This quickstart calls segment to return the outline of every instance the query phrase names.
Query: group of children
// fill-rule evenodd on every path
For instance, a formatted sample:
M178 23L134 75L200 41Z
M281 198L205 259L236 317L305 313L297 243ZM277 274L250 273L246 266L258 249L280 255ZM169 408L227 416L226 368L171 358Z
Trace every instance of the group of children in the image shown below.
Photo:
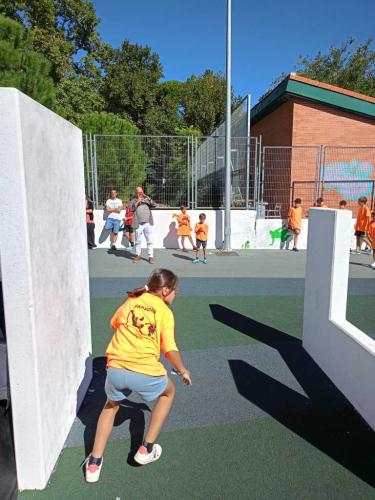
M187 252L185 245L185 238L187 237L196 253L196 258L191 262L194 264L201 262L204 264L208 264L206 252L208 236L208 225L206 222L206 216L203 212L199 216L199 222L195 223L194 231L196 239L195 245L191 235L192 229L190 222L190 217L187 213L187 209L184 205L180 207L181 213L179 214L174 213L172 217L177 219L178 226L177 230L177 234L181 239L181 244L183 252ZM199 260L199 254L202 247L203 259Z
M362 245L364 242L370 248L372 249L373 261L370 266L375 270L375 210L371 211L367 205L367 197L360 197L358 200L358 211L355 226L356 246L355 253L360 254ZM289 209L288 218L288 228L293 234L293 251L298 251L298 238L301 231L302 223L302 200L299 198L295 198L293 206ZM328 208L324 203L323 198L318 198L315 204L315 208ZM339 203L339 209L344 210L347 208L347 204L346 200L341 200Z

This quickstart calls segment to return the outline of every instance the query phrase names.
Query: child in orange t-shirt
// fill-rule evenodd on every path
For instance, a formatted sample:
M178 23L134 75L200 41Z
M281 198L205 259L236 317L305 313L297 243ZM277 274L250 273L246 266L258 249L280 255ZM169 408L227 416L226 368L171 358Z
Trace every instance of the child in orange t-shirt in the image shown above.
M294 206L289 209L288 218L288 229L294 234L293 248L292 250L296 252L298 251L297 244L298 246L298 238L301 231L302 221L302 201L299 197L294 200Z
M195 224L195 229L194 229L196 237L196 258L191 263L195 264L200 262L199 257L199 253L201 246L203 253L203 258L202 263L207 264L206 251L208 235L208 225L206 222L205 224L206 216L203 212L199 216L199 222Z
M367 197L360 197L358 200L359 209L358 210L356 222L355 226L356 246L356 253L360 254L362 243L366 237L367 228L370 222L371 218L371 212L367 205Z
M187 208L184 206L180 206L181 214L174 213L172 217L177 219L178 225L177 234L181 239L182 250L187 253L187 249L185 247L185 237L188 238L194 250L196 250L196 246L194 244L191 234L192 229L190 223L190 217L187 213Z
M370 265L374 270L375 268L375 211L371 211L371 219L369 224L368 225L367 230L367 234L370 245L372 249L373 257L373 261Z
M161 446L155 442L170 411L174 400L175 390L173 382L168 378L166 369L159 360L161 350L166 359L171 363L176 373L181 376L186 385L191 385L190 373L185 367L175 342L174 333L174 317L169 305L175 300L179 278L172 272L166 269L156 269L150 276L146 286L128 292L128 298L115 313L110 324L116 331L107 348L107 375L105 385L107 399L98 421L93 449L85 461L85 472L86 482L98 482L103 462L103 454L122 400L126 399L133 391L137 393L147 402L157 400L152 412L151 418L144 442L135 455L134 460L143 466L159 459L162 451Z
M339 203L339 209L342 210L346 210L347 208L347 201L345 200L341 200Z

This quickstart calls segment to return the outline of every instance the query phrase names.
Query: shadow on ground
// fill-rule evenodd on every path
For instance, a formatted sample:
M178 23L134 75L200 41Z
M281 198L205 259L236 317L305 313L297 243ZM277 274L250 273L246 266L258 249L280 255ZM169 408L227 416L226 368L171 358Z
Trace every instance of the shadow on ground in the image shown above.
M85 427L84 433L85 457L92 451L95 435L96 427L100 413L103 408L106 401L106 397L104 387L106 376L106 357L98 357L93 360L93 377L86 396L77 415ZM129 420L129 428L131 444L127 461L131 465L137 465L133 459L134 455L142 442L144 433L145 425L144 411L150 411L150 409L146 404L133 402L129 400L124 400L121 404L120 409L116 415L115 426L121 425L124 421Z
M176 254L178 253L173 253L172 255L177 258L184 260L186 260L191 262L195 259L186 255Z
M303 396L242 360L229 360L230 368L239 393L283 425L326 454L373 487L375 486L375 434L331 381L302 347L302 341L220 305L211 304L210 308L214 319L278 351L307 396Z

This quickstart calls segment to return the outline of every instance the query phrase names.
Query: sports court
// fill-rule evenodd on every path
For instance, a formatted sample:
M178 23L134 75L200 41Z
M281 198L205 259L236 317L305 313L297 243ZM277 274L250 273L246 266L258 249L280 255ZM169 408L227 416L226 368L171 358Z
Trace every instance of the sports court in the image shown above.
M100 482L90 485L85 483L80 463L91 450L98 415L104 403L105 349L111 335L108 323L112 314L122 301L126 290L143 285L152 268L146 261L133 265L131 254L124 249L111 252L100 249L90 252L90 275L94 378L47 487L44 491L20 493L20 499L143 499L148 497L164 499L252 498L257 499L373 499L375 494L375 435L347 401L302 348L302 319L305 263L306 254L275 250L263 251L239 251L237 256L219 256L211 252L208 265L190 265L194 254L168 250L156 251L156 265L173 269L180 278L180 293L173 306L176 322L176 338L187 367L191 370L193 386L186 388L177 376L171 375L177 386L175 403L160 439L164 454L158 462L145 467L135 466L131 458L137 448L151 408L134 397L121 408L106 452ZM366 266L372 260L367 255L351 256L348 308L348 319L375 339L375 312L373 304L375 289L375 272Z

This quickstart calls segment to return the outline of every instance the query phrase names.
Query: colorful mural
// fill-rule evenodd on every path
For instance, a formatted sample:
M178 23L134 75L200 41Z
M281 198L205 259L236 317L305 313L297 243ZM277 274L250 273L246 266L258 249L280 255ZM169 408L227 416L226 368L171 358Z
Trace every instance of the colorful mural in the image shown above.
M369 161L360 161L357 159L353 159L349 161L334 162L324 165L321 170L321 179L325 182L324 187L325 190L332 190L336 189L341 196L348 200L355 200L362 196L371 196L374 181L366 182L374 178L374 171L372 163Z

